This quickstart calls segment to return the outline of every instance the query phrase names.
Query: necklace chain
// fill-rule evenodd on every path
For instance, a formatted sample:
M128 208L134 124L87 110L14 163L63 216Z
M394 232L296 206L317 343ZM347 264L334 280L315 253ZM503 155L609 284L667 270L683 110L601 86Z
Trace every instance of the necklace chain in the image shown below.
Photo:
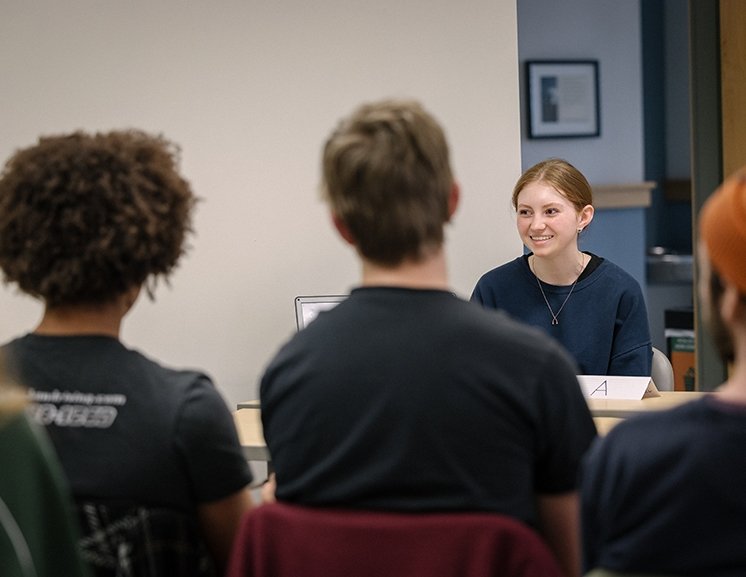
M550 313L552 318L551 325L558 325L559 323L558 317L568 301L583 271L583 264L585 260L585 256L581 252L580 272L573 283L567 296L556 313L554 312L544 291L540 280L536 274L532 264L530 267L531 271L535 278L541 294Z

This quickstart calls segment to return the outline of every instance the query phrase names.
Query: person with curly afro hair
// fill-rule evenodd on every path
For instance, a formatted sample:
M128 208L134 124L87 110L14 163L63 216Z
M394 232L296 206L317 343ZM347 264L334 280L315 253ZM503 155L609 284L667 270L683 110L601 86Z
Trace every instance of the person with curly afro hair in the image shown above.
M0 175L0 265L5 281L43 302L44 313L37 328L3 346L13 378L28 388L32 416L47 429L69 482L80 515L83 555L95 575L114 575L124 564L136 575L216 575L224 568L240 516L252 506L248 487L253 478L242 453L230 412L209 377L198 371L169 369L120 342L121 322L144 289L151 298L158 278L167 280L184 253L196 199L188 182L179 174L179 147L162 137L135 130L90 134L82 132L43 137L35 145L14 152Z

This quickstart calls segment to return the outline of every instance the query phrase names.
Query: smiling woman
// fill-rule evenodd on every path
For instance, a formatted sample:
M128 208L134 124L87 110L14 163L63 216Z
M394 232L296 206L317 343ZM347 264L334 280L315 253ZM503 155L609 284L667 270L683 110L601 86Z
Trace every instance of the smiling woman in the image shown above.
M534 165L523 173L514 187L512 201L516 214L517 230L528 253L484 274L475 287L471 299L487 307L504 310L517 319L540 328L561 342L576 359L579 374L650 376L652 357L651 341L645 304L639 284L626 272L606 259L579 249L579 236L592 221L594 212L591 186L582 173L565 160L552 158Z

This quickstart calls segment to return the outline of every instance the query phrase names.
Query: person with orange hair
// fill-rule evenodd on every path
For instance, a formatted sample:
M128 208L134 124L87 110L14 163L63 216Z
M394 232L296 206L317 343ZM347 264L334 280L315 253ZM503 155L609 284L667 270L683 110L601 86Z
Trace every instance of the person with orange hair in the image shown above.
M728 378L710 395L668 411L636 417L616 426L605 438L593 446L584 464L581 489L585 570L600 568L612 571L718 577L742 575L746 572L746 451L746 261L743 254L746 243L746 169L728 178L703 206L699 220L698 261L699 266L698 291L704 319L724 361L733 363Z

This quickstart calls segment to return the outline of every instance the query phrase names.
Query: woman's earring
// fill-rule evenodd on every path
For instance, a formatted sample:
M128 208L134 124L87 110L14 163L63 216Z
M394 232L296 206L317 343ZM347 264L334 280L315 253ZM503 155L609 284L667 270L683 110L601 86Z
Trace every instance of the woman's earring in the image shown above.
M579 235L582 231L582 228L578 228L577 231Z

